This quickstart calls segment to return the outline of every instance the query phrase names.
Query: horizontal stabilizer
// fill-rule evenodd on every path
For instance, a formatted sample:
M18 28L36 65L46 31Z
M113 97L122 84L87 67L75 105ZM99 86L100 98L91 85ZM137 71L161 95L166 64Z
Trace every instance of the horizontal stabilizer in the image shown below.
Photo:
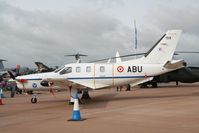
M165 65L164 66L165 68L170 69L178 69L186 66L186 62L185 64L184 60L173 60L171 61L167 61Z

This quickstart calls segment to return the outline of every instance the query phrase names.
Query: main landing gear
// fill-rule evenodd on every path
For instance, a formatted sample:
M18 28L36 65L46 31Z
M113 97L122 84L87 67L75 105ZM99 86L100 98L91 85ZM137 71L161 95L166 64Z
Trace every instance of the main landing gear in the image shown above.
M89 94L88 90L83 90L83 94L82 95L81 100L90 100L91 98Z
M74 98L76 94L78 94L82 93L82 95L81 99L77 98L79 99L79 103L82 104L83 104L83 101L88 100L92 99L91 98L89 94L88 89L83 90L80 92L81 91L77 91L79 90L74 87L76 86L72 86L69 88L70 94L70 96L69 105L74 104Z

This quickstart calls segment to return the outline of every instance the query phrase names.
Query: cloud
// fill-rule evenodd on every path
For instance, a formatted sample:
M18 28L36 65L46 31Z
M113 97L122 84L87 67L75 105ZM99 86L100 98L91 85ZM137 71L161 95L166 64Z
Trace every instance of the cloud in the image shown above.
M46 62L51 65L58 65L67 63L74 62L74 59L66 58L62 55L67 54L73 54L78 52L83 53L89 55L88 60L94 59L101 57L112 56L118 50L124 49L129 46L128 38L131 37L127 35L128 31L128 28L121 24L120 21L102 12L103 11L92 9L94 8L89 9L69 10L65 12L32 11L24 10L10 5L6 3L0 3L0 28L2 29L0 32L0 42L5 45L0 45L1 53L5 59L9 60L8 64L21 64L27 66L34 66L33 61L42 61Z
M146 13L146 16L148 20L151 24L155 31L159 31L159 33L165 31L169 29L182 29L183 33L180 39L180 41L178 45L177 50L184 51L199 51L199 48L197 42L199 42L199 37L198 39L199 33L198 25L199 21L198 15L199 9L199 5L194 3L192 4L186 5L184 6L172 7L164 4L150 9L148 13ZM197 54L180 54L182 55L176 57L181 58L182 58L186 60L189 64L198 64Z
M68 8L60 10L48 10L48 7L44 10L31 8L31 10L26 9L21 6L15 6L15 4L9 4L6 2L0 2L0 40L1 58L9 60L6 64L9 68L18 64L25 66L35 67L34 62L37 61L41 61L51 66L60 65L72 62L74 62L74 58L64 57L65 54L73 54L78 52L90 55L82 60L89 61L96 59L114 56L117 51L121 52L121 55L132 53L134 53L133 44L134 37L132 27L125 24L124 21L126 20L125 16L120 16L123 14L130 17L131 12L136 12L136 14L139 18L137 26L138 28L138 51L146 51L156 43L156 42L168 29L179 28L185 30L180 40L180 44L178 46L178 50L198 50L197 42L199 41L198 37L199 31L197 28L198 20L197 15L199 8L193 4L187 5L187 7L183 6L174 6L172 7L164 1L154 5L154 1L148 3L148 8L144 7L138 13L134 10L130 10L131 4L128 4L129 1L98 0L94 1L90 0L86 0L82 1L74 1L73 5ZM185 55L181 58L190 57L190 58L186 59L192 62L198 62L197 59L190 56ZM139 2L143 5L144 1ZM138 5L133 8L137 9ZM126 7L129 9L125 12Z

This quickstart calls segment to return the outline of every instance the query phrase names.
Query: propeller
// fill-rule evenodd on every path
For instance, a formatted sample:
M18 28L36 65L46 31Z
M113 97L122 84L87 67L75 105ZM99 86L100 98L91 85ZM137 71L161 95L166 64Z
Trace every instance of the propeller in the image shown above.
M178 53L186 53L191 54L189 53L198 54L199 52L195 51L176 51L175 54L178 55L180 54Z
M9 71L8 69L8 72L11 78L15 81L17 81L21 83L23 87L22 90L26 91L24 90L26 90L25 85L26 82L27 84L28 80L24 79L16 79L16 75L18 75L17 72L15 76L11 71Z
M64 55L65 56L75 56L75 59L78 60L80 59L80 56L87 56L89 55L82 54L76 53L78 54L74 54Z
M8 70L8 72L11 78L14 80L16 79L14 75L11 71Z

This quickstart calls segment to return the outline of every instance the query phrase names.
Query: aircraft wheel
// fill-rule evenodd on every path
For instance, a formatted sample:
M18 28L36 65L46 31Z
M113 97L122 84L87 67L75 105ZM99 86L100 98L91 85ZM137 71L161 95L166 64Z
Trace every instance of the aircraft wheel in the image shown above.
M157 88L158 86L157 82L153 82L152 85L153 88Z
M129 85L128 83L126 90L126 91L130 91L131 89L130 83Z
M87 100L91 99L91 98L88 91L86 90L84 90L82 95L81 100Z
M19 90L19 94L22 94L22 90Z
M37 98L31 98L31 103L37 103Z

